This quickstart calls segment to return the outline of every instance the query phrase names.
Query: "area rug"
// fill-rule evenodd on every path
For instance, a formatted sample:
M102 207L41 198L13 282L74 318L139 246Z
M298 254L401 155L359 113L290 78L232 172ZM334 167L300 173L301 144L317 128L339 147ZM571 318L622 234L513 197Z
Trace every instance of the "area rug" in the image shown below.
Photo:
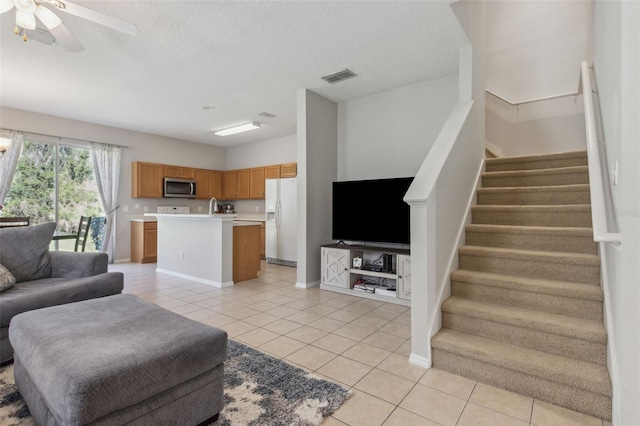
M333 414L351 394L348 390L334 383L324 380L273 357L235 341L228 339L228 358L225 364L224 381L225 385L224 404L219 420L211 426L252 425L301 425L308 426L319 425L325 416ZM0 369L0 426L36 426L25 403L14 384L12 363Z

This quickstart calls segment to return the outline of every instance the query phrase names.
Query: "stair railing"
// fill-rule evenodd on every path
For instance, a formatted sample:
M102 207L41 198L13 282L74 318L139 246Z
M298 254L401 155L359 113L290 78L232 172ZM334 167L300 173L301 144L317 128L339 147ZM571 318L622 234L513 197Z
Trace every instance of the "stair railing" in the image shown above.
M592 88L591 77L591 71L586 60L581 63L581 82L583 94L587 149L590 189L590 197L591 201L593 236L595 242L599 242L616 244L620 244L621 240L621 235L617 232L608 232L607 217L607 211L605 201L605 189L604 176L602 171L595 110L594 92Z

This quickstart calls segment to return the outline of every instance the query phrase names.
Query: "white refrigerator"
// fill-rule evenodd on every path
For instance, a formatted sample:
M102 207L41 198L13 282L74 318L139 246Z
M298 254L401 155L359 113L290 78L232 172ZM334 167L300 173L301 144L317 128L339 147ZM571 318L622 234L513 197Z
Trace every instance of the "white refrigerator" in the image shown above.
M297 225L296 221L297 201L297 183L296 178L285 178L281 179L266 179L266 262L292 266L297 266Z

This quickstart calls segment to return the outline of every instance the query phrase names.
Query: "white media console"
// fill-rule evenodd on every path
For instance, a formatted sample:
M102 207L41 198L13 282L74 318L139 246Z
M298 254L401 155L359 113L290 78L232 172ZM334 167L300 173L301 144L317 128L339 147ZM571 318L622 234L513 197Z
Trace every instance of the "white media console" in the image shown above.
M410 306L411 294L411 259L409 250L371 246L335 244L329 244L321 247L321 289L387 302ZM383 264L383 255L387 255L386 270ZM391 291L392 287L396 291Z

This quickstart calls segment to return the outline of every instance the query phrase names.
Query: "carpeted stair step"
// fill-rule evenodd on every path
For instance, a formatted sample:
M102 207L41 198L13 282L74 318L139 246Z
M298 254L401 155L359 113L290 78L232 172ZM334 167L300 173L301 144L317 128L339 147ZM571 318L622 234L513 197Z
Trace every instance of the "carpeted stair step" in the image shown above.
M532 186L518 187L503 187L481 188L477 189L477 204L482 205L559 205L582 204L590 204L590 196L589 185L585 184L579 184L575 185Z
M511 157L503 157L486 160L486 172L502 171L524 170L571 167L578 166L588 166L587 151L573 151L562 153L527 156Z
M597 255L577 253L552 252L510 249L466 245L459 248L459 268L464 269L500 274L521 276L534 278L575 282L596 285L600 285L600 260Z
M545 352L579 360L606 365L606 352L607 336L602 321L595 321L506 306L452 296L442 304L442 323L445 328Z
M600 418L611 420L611 384L606 366L589 362L576 360L535 350L442 328L432 339L432 363L434 367L484 383L541 400Z
M516 276L457 269L451 275L451 296L498 304L524 309L528 309L602 322L603 318L603 294L600 286L588 285L564 281L544 280Z
M481 174L483 188L492 187L511 187L534 186L547 186L564 185L585 184L589 183L587 166L568 167L530 170L487 172Z
M471 207L472 217L472 224L479 224L507 225L526 226L561 227L592 227L591 209L590 205L534 206L523 206L519 205L513 206L475 205Z
M579 228L575 227L549 227L476 224L466 225L466 244L470 245L530 250L567 252L597 254L598 246L593 240L592 228L588 227Z

